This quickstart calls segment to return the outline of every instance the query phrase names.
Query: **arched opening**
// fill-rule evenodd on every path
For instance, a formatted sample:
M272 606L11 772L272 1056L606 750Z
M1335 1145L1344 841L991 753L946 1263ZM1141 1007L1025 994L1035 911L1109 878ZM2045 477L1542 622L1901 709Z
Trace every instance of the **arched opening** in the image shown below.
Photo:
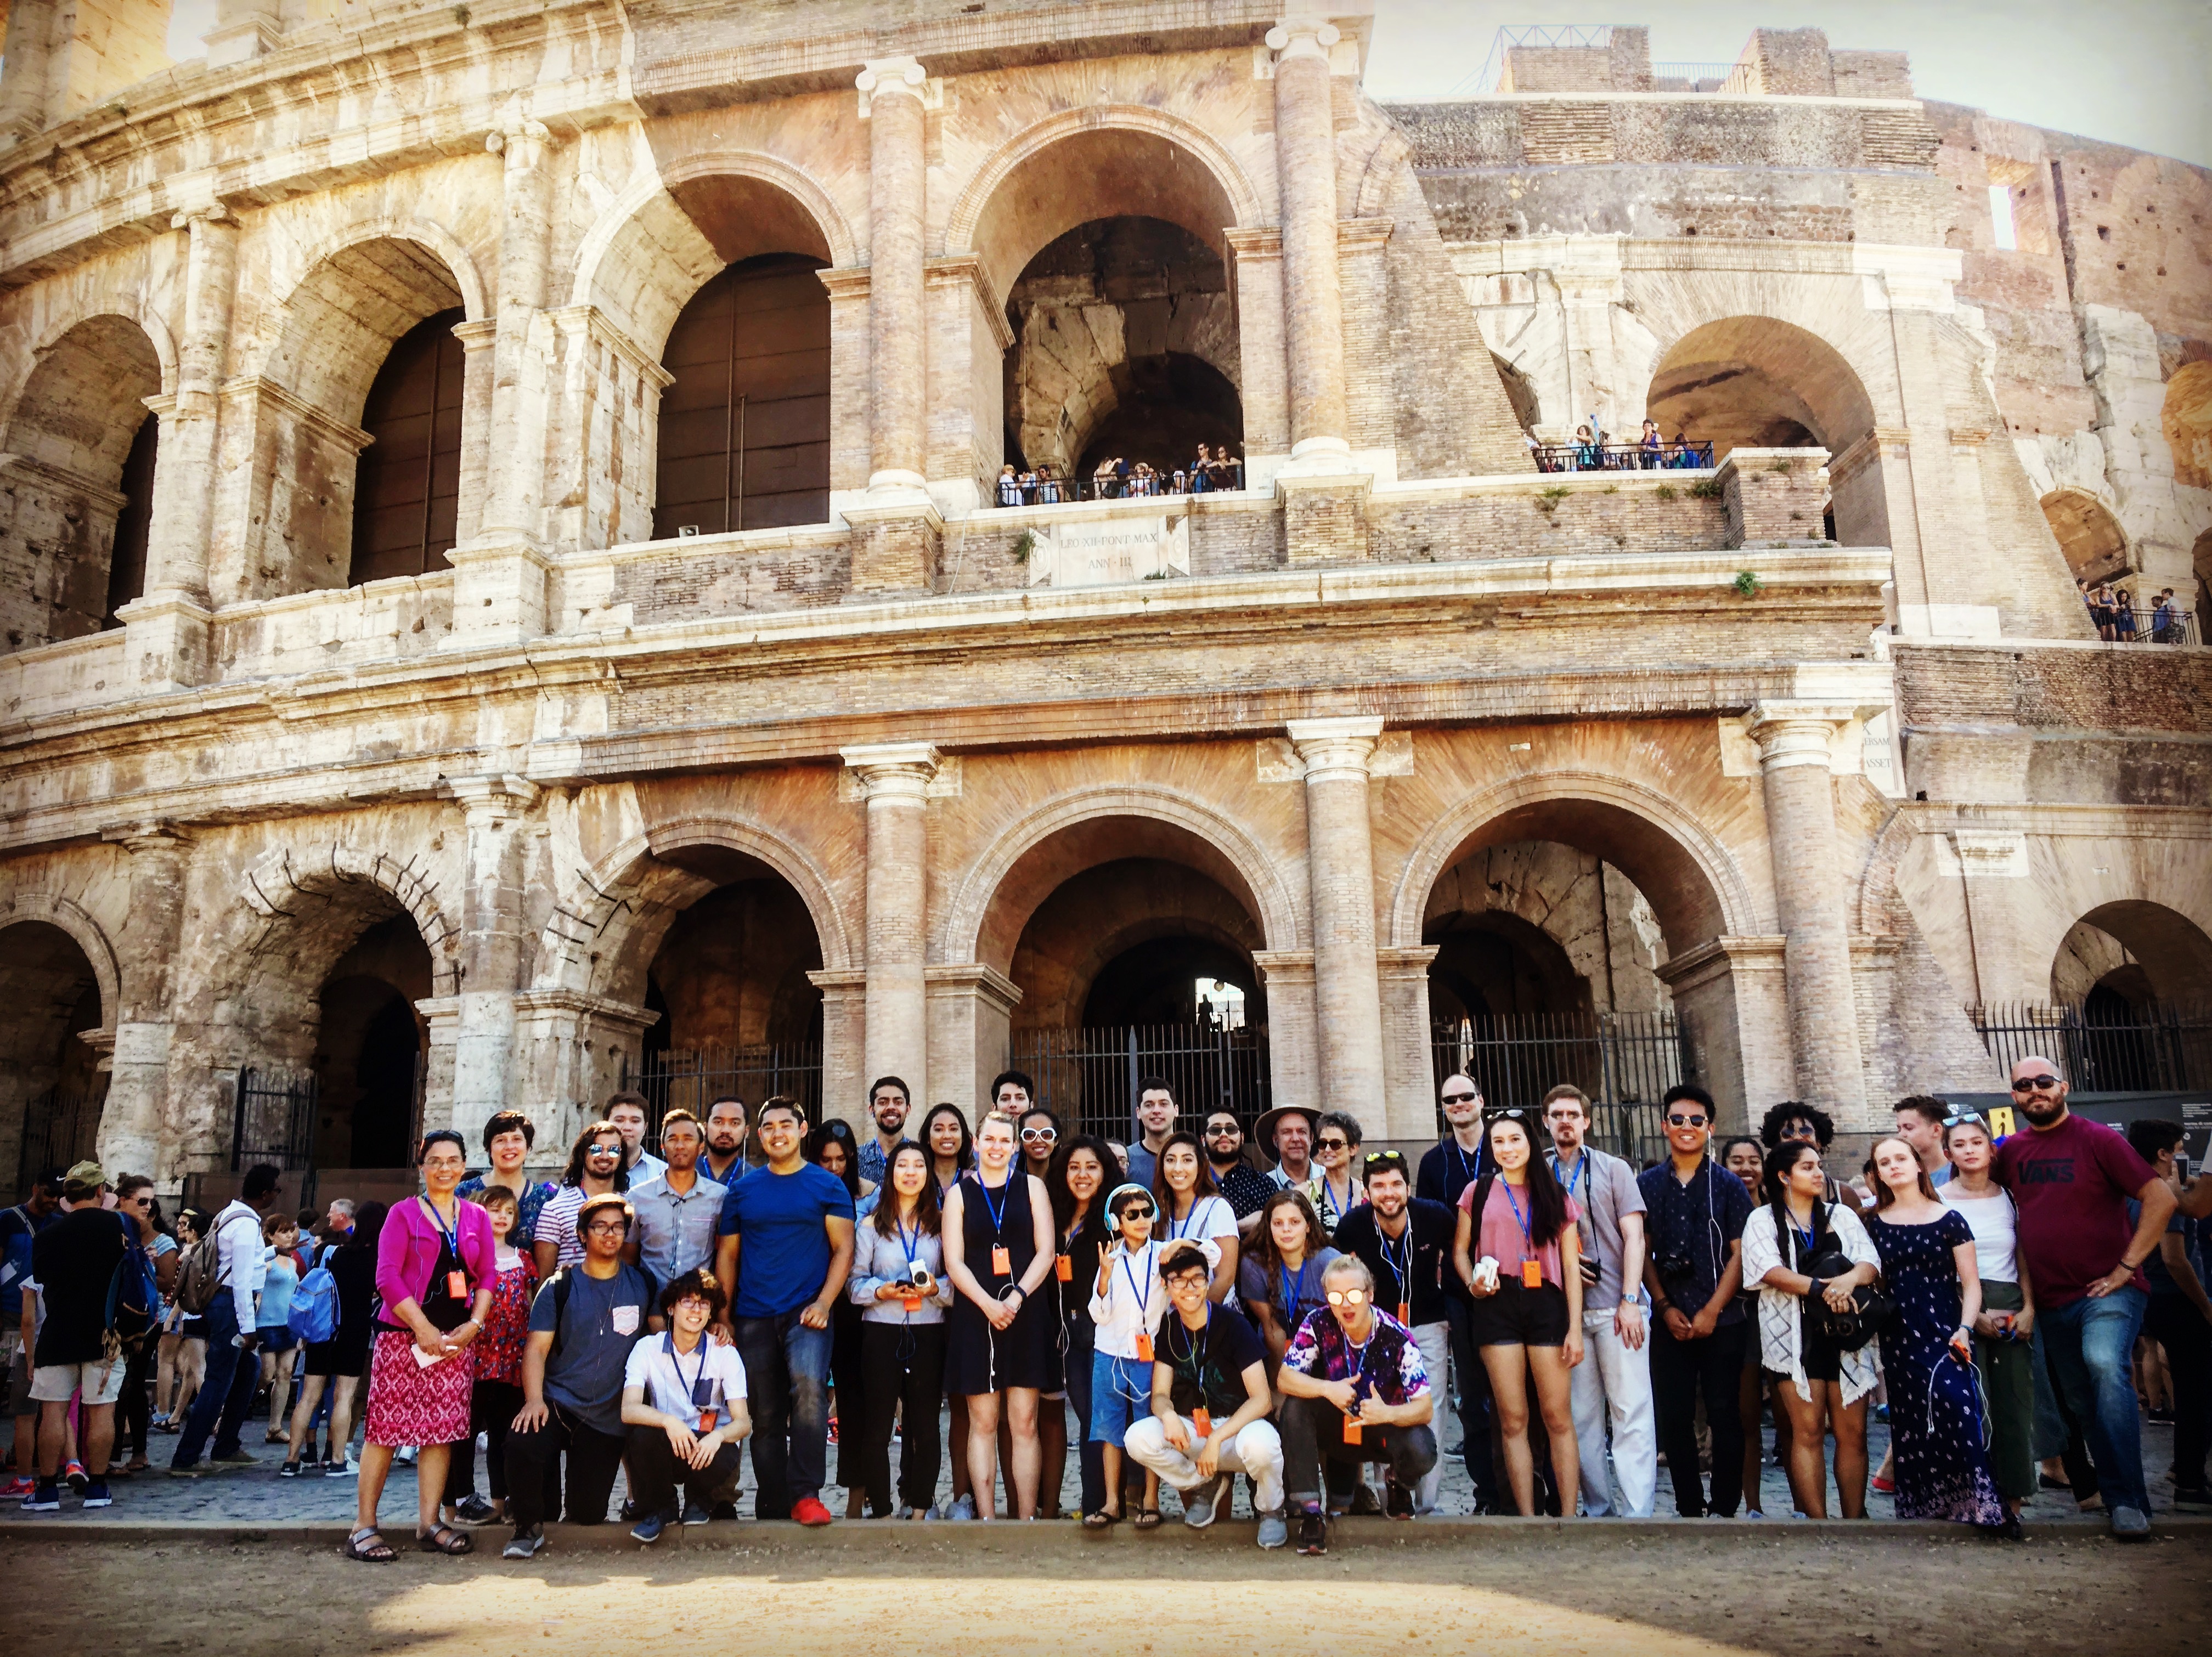
M410 329L395 343L368 391L361 425L374 440L361 456L356 479L349 586L395 577L419 575L451 566L448 555L457 542L465 357L453 328L465 319L462 310L441 311Z
M163 391L161 361L145 331L127 318L106 313L80 322L40 353L0 437L0 562L22 574L0 588L0 635L10 651L81 636L117 624L116 610L142 595L159 422L143 404Z
M1745 316L1717 319L1691 330L1666 349L1647 391L1645 415L1669 440L1680 434L1693 442L1711 444L1716 464L1735 448L1820 446L1838 458L1873 433L1873 404L1856 373L1832 346L1805 329L1769 317ZM1833 537L1846 545L1887 545L1889 535L1877 468L1861 467L1836 489L1829 512Z
M1248 1119L1267 1107L1267 988L1254 956L1267 948L1258 904L1231 859L1187 828L1152 818L1120 816L1085 820L1045 837L1016 861L993 895L978 941L976 958L1004 973L1023 993L1009 1020L1010 1062L1036 1077L1043 1100L1087 1131L1127 1138L1137 1082L1149 1073L1169 1078L1185 1114L1227 1107Z
M731 1090L751 1104L776 1093L799 1098L813 1120L821 1120L823 995L808 975L824 965L820 939L805 900L788 880L758 859L726 847L701 845L671 849L658 859L699 878L704 889L669 920L645 972L640 998L657 1019L643 1031L640 1066L629 1080L652 1101L651 1120L679 1105L702 1116L717 1095Z
M2051 982L2056 1016L2034 1017L2075 1089L2097 1092L2163 1091L2212 1086L2212 937L2191 919L2160 903L2133 899L2100 906L2070 926L2054 956Z
M386 235L353 244L320 260L284 300L282 332L268 356L263 376L291 397L263 394L255 410L262 476L256 480L258 543L243 566L210 572L222 602L334 587L442 568L458 531L465 355L451 330L466 316L467 299L457 272L427 243Z
M0 932L0 1174L20 1194L40 1171L93 1156L108 1080L95 1047L85 1038L98 1035L103 1023L100 985L93 965L78 943L62 927L43 921L20 921Z
M2212 488L2212 362L2198 361L2184 364L2168 380L2161 407L2161 430L2172 454L2176 483L2199 489Z
M2127 537L2113 513L2093 495L2079 489L2063 489L2043 497L2040 505L2074 576L2095 585L2124 573L2130 566Z
M319 1110L313 1155L317 1168L397 1168L409 1166L422 1126L423 1065L428 1049L427 1029L415 1005L432 995L433 961L410 915L398 913L368 926L325 974L317 995L319 1022L313 1066Z
M653 535L657 538L824 522L829 515L830 450L830 317L829 294L815 273L825 261L811 254L767 253L733 263L703 285L677 317L661 360L673 379L661 394Z
M1031 258L1009 294L1006 309L1016 342L1003 362L1007 423L1014 452L1024 468L1050 467L1058 476L1088 477L1107 457L1148 464L1165 476L1193 459L1197 444L1241 449L1243 434L1236 319L1223 258L1214 247L1182 226L1155 217L1131 215L1089 222L1059 236Z

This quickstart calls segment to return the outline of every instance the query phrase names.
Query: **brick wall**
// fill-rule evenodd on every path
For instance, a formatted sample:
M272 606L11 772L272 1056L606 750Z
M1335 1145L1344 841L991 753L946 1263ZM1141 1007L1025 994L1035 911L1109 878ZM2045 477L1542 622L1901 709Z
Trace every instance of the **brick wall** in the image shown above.
M1726 524L1721 500L1688 494L1703 474L1689 474L1681 483L1627 486L1565 483L1556 475L1538 474L1525 491L1480 494L1468 498L1406 503L1378 499L1370 509L1372 555L1377 562L1402 563L1638 551L1686 551L1719 549ZM1658 495L1659 488L1674 491L1671 500Z
M1822 506L1828 491L1826 451L1815 449L1736 449L1723 459L1716 476L1723 489L1726 546L1739 549L1825 540Z
M1996 649L1900 646L1896 651L1898 696L1901 714L1908 725L2005 723L2041 730L2136 730L2212 736L2212 652L2141 646Z

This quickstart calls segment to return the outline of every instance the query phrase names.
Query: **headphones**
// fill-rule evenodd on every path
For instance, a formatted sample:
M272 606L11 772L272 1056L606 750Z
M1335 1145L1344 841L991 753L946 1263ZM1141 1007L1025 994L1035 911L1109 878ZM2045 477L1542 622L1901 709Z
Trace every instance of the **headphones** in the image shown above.
M1118 1240L1122 1235L1122 1227L1119 1207L1120 1199L1131 1193L1142 1197L1148 1201L1153 1201L1152 1194L1148 1187L1133 1181L1127 1181L1115 1187L1109 1193L1105 1205L1106 1224L1109 1234Z

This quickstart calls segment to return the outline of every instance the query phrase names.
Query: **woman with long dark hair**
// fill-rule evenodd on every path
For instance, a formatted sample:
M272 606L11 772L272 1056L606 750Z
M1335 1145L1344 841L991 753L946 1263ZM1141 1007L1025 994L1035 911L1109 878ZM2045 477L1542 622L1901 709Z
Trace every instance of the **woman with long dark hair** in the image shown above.
M968 1456L971 1486L979 1518L992 1517L998 1459L997 1429L1002 1409L1012 1424L1013 1453L1009 1490L1017 1516L1026 1520L1036 1513L1039 1467L1036 1421L1039 1396L1057 1369L1056 1333L1049 1320L1051 1302L1037 1293L1055 1260L1051 1208L1042 1184L1015 1166L1016 1132L1012 1120L994 1113L985 1117L975 1135L976 1169L963 1177L947 1200L944 1221L945 1266L958 1296L953 1303L947 1365L948 1388L963 1401L969 1420Z
M1847 1350L1826 1337L1809 1314L1816 1296L1835 1313L1850 1312L1858 1290L1875 1281L1880 1259L1852 1207L1826 1199L1826 1179L1816 1144L1785 1140L1765 1155L1763 1191L1768 1200L1751 1215L1742 1239L1743 1280L1759 1287L1754 1347L1779 1411L1786 1412L1789 1480L1797 1513L1811 1518L1826 1518L1824 1451L1828 1431L1836 1436L1835 1475L1844 1518L1864 1517L1868 1471L1867 1401L1878 1379L1875 1342ZM1822 1280L1810 1270L1820 1257L1838 1252L1852 1264L1849 1272Z
M928 1151L915 1140L901 1140L888 1156L880 1199L872 1215L855 1227L855 1255L848 1280L848 1302L860 1309L863 1412L852 1420L840 1455L854 1454L856 1476L848 1485L866 1498L874 1514L909 1520L930 1516L941 1456L937 1417L944 1387L946 1315L952 1286L944 1270L941 1218ZM892 1507L889 1448L895 1417L903 1417L897 1508Z
M2019 1538L2020 1522L2003 1505L1984 1451L1986 1421L1972 1361L1972 1326L1981 1311L1981 1289L1973 1233L1965 1216L1942 1204L1911 1144L1893 1135L1876 1141L1873 1150L1876 1208L1865 1226L1881 1263L1882 1279L1895 1310L1882 1335L1882 1357L1889 1398L1897 1518L1954 1520Z
M1741 1479L1747 1516L1761 1519L1765 1445L1759 1423L1773 1388L1762 1363L1757 1332L1759 1291L1751 1277L1746 1276L1736 1299L1753 1337L1746 1341L1743 1363L1739 1375L1738 1411L1742 1427ZM1719 1143L1718 1163L1742 1184L1756 1212L1765 1198L1765 1149L1760 1138L1739 1134ZM1790 1416L1786 1407L1777 1396L1772 1404L1776 1462L1786 1467L1790 1464Z
M930 1107L915 1136L930 1154L933 1182L940 1216L963 1175L974 1166L973 1143L966 1116L957 1106L946 1101ZM949 1427L947 1448L951 1463L951 1498L945 1511L949 1519L964 1520L977 1518L975 1496L970 1489L968 1466L969 1415L963 1400L947 1393Z
M1096 1330L1085 1288L1097 1276L1100 1254L1109 1238L1103 1201L1116 1165L1109 1146L1096 1136L1080 1135L1060 1144L1045 1181L1059 1244L1053 1279L1058 1292L1067 1397L1075 1412L1081 1490L1080 1508L1085 1527L1102 1528L1111 1522L1101 1444L1090 1434Z
M1180 1130L1168 1135L1156 1158L1152 1193L1159 1207L1157 1236L1162 1245L1182 1240L1213 1241L1220 1252L1208 1293L1217 1305L1227 1300L1237 1282L1239 1236L1237 1217L1231 1205L1220 1194L1202 1143L1195 1133Z
M1484 1132L1490 1170L1462 1193L1454 1253L1455 1267L1474 1299L1473 1336L1490 1380L1514 1499L1523 1517L1535 1513L1534 1461L1529 1443L1527 1377L1533 1373L1564 1513L1571 1514L1580 1484L1579 1452L1572 1419L1570 1370L1583 1358L1578 1210L1534 1147L1522 1110L1511 1109L1493 1115Z
M1304 1191L1288 1187L1273 1192L1260 1209L1251 1248L1240 1264L1239 1299L1258 1329L1267 1353L1271 1382L1289 1342L1310 1313L1327 1305L1322 1278L1328 1266L1338 1255Z

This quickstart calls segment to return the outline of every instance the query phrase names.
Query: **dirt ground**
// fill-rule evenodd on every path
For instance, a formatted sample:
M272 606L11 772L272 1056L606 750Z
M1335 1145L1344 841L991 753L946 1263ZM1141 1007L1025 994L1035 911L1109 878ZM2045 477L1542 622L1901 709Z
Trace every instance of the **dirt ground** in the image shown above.
M386 1653L495 1657L575 1651L1018 1654L1318 1657L1458 1652L1557 1657L1600 1653L1676 1657L1754 1652L1805 1657L1876 1650L1959 1657L2107 1648L2128 1657L2155 1657L2202 1648L2212 1533L2193 1532L2125 1549L2094 1533L2046 1536L2022 1546L1868 1531L1848 1538L1774 1529L1594 1540L1541 1531L1425 1540L1376 1525L1340 1533L1326 1559L1255 1552L1247 1526L1217 1535L1094 1539L1036 1530L950 1542L854 1530L831 1540L793 1533L726 1548L568 1548L520 1566L491 1557L451 1562L411 1552L379 1569L301 1542L0 1543L0 1571L16 1588L3 1619L12 1649L76 1654L222 1651L226 1657Z

